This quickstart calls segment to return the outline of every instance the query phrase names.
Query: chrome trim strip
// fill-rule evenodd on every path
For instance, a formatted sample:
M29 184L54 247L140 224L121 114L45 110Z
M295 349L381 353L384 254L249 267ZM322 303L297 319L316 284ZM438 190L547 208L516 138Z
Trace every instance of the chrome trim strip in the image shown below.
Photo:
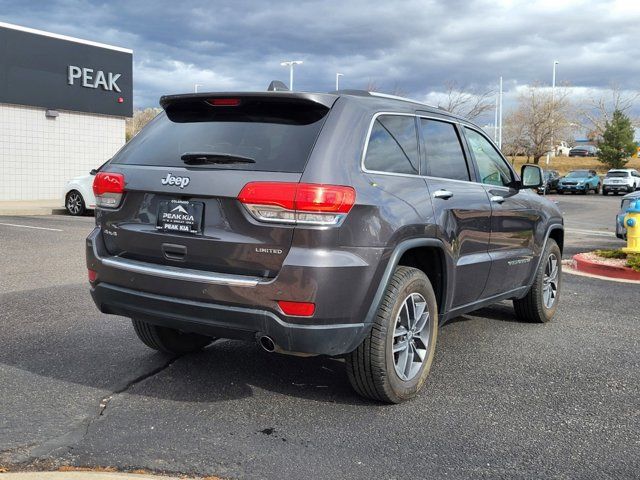
M105 266L136 273L180 280L198 282L219 285L249 287L253 287L257 285L263 280L259 277L243 276L220 273L210 273L197 270L163 265L156 265L144 262L117 257L101 258L96 255L96 259Z

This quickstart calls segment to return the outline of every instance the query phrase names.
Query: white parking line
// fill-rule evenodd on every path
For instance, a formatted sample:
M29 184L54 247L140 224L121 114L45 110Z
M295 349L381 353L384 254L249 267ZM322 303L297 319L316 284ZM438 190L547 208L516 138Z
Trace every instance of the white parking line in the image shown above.
M566 231L570 233L576 233L580 234L593 236L612 237L616 238L616 237L615 233L611 232L602 231L586 230L580 229L566 228Z
M16 224L4 223L0 223L0 225L5 226L15 227L22 228L26 228L43 230L52 231L62 232L63 230L59 229L42 227L33 226Z

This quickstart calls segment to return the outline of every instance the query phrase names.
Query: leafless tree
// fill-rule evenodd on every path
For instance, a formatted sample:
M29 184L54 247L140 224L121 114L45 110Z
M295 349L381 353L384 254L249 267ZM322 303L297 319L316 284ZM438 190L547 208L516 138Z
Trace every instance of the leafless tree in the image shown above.
M494 97L495 92L491 90L479 91L460 86L455 82L447 82L445 85L446 89L444 98L438 102L437 106L447 111L472 120L494 109L495 108Z
M508 114L503 137L510 148L523 149L521 153L519 150L517 154L522 153L532 158L535 165L551 149L553 140L563 138L569 134L570 127L571 105L566 88L560 87L555 89L555 97L550 89L533 84L519 95L517 107Z
M126 119L126 141L128 141L139 132L142 128L162 111L160 108L148 108L144 109L135 110L132 117Z
M503 154L511 158L512 162L514 161L516 156L526 156L528 162L531 155L531 147L527 133L527 119L523 117L524 113L521 109L516 109L511 111L505 116L503 124L502 145L502 150Z
M625 92L617 85L612 85L607 91L599 96L594 96L588 99L582 107L578 111L578 122L588 133L588 138L594 142L600 139L605 129L606 123L610 121L614 111L618 110L629 115L629 111L640 98L640 92ZM636 118L632 118L632 123L636 126L640 126L640 120Z

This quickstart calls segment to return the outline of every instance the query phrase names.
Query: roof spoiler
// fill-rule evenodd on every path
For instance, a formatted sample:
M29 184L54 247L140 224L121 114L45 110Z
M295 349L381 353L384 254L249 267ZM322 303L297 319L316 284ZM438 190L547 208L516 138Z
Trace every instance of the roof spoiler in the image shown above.
M241 103L257 101L272 102L289 102L297 104L318 104L331 109L338 96L328 94L292 92L288 91L253 92L203 92L162 96L159 102L161 107L166 111L171 107L179 104L183 105L190 104L194 106L209 107L214 99L239 99Z

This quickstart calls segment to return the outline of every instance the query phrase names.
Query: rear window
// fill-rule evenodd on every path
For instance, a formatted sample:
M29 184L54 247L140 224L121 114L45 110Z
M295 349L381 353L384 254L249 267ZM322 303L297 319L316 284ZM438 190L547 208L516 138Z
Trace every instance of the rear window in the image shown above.
M213 107L203 103L197 104L173 105L154 119L115 156L112 162L116 164L182 167L186 165L181 157L186 154L211 154L252 159L256 163L205 163L191 168L248 170L299 173L303 171L317 137L322 127L328 108L318 104L257 101L253 100L239 106Z
M371 130L365 158L365 167L371 171L419 175L417 134L414 116L381 115L375 121Z
M630 175L629 172L619 171L615 171L613 172L609 172L606 174L606 178L622 178L627 177Z

